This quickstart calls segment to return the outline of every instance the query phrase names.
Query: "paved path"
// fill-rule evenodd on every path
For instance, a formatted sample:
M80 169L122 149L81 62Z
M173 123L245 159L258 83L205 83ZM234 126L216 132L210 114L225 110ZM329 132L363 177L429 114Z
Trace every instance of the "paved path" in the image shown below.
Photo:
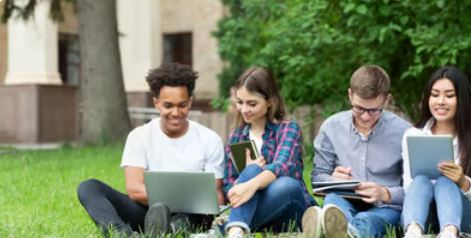
M64 144L60 143L43 143L41 144L0 144L0 154L14 153L20 150L50 150L59 148Z

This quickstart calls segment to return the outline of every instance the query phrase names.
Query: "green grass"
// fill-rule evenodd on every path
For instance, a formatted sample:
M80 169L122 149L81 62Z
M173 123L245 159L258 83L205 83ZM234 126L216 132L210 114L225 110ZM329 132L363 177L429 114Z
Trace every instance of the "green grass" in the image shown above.
M121 159L122 145L109 145L98 147L88 147L76 149L68 147L55 150L43 151L23 151L0 149L0 237L101 237L99 232L77 199L76 190L79 183L90 178L96 178L124 192L124 175L122 170L119 166ZM309 184L312 167L311 161L306 161L304 174L305 182Z
M124 190L124 178L123 173L119 166L122 150L122 146L115 145L95 148L67 149L67 148L50 151L12 151L0 154L0 233L0 237L99 237L100 234L77 199L76 188L81 181L93 177L101 180L122 191Z

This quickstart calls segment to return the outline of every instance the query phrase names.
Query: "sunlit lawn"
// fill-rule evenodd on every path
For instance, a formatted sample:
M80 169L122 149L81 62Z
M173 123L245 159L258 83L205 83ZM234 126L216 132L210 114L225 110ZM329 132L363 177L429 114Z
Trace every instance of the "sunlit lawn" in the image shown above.
M90 178L97 178L124 192L124 178L122 170L119 166L121 158L122 148L121 144L97 147L89 147L77 149L71 148L64 148L46 151L16 151L7 149L5 154L0 147L0 237L100 237L100 234L78 201L76 193L76 188L81 181ZM306 162L305 178L309 178L311 164Z
M124 186L123 174L119 166L122 149L120 145L93 148L69 149L61 149L50 151L26 151L4 153L0 154L0 237L99 237L99 233L78 201L76 194L77 185L84 180L93 177L104 181L117 188L122 190Z

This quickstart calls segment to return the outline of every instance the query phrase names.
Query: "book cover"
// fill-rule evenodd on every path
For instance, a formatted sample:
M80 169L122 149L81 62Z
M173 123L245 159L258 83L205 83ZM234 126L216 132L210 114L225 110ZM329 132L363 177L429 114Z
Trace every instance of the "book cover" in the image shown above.
M348 190L352 191L362 182L358 180L341 180L339 181L332 181L316 182L312 182L313 193L314 192L319 192L329 190Z
M316 182L312 182L313 194L316 196L324 196L330 193L336 193L344 198L349 199L362 200L363 196L356 194L355 191L356 187L362 182L358 180L342 180L340 181L332 181Z
M252 140L248 140L250 141L245 141L233 144L230 145L230 148L232 156L232 161L236 168L236 169L239 173L245 168L246 164L246 149L249 149L250 153L250 157L253 161L254 160L260 156L259 152L254 141Z
M314 192L313 194L314 196L323 197L330 193L335 193L348 200L361 200L366 197L364 197L361 195L357 194L353 192L347 191L327 190L329 191Z

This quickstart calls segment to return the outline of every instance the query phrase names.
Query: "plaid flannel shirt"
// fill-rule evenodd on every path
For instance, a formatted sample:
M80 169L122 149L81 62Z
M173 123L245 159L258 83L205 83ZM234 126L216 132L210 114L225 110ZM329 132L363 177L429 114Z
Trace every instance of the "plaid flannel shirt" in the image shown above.
M311 206L315 204L314 200L307 190L303 177L303 161L302 152L303 140L300 126L295 121L284 121L280 123L267 122L264 133L262 137L263 142L261 150L261 155L265 157L266 164L264 169L272 172L277 178L283 176L288 176L297 180L303 189L306 205ZM228 142L225 146L225 159L224 182L224 189L225 195L230 190L235 183L239 175L231 159L232 155L230 151L229 145L235 143L249 140L249 133L250 125L248 124L234 129L230 135Z

